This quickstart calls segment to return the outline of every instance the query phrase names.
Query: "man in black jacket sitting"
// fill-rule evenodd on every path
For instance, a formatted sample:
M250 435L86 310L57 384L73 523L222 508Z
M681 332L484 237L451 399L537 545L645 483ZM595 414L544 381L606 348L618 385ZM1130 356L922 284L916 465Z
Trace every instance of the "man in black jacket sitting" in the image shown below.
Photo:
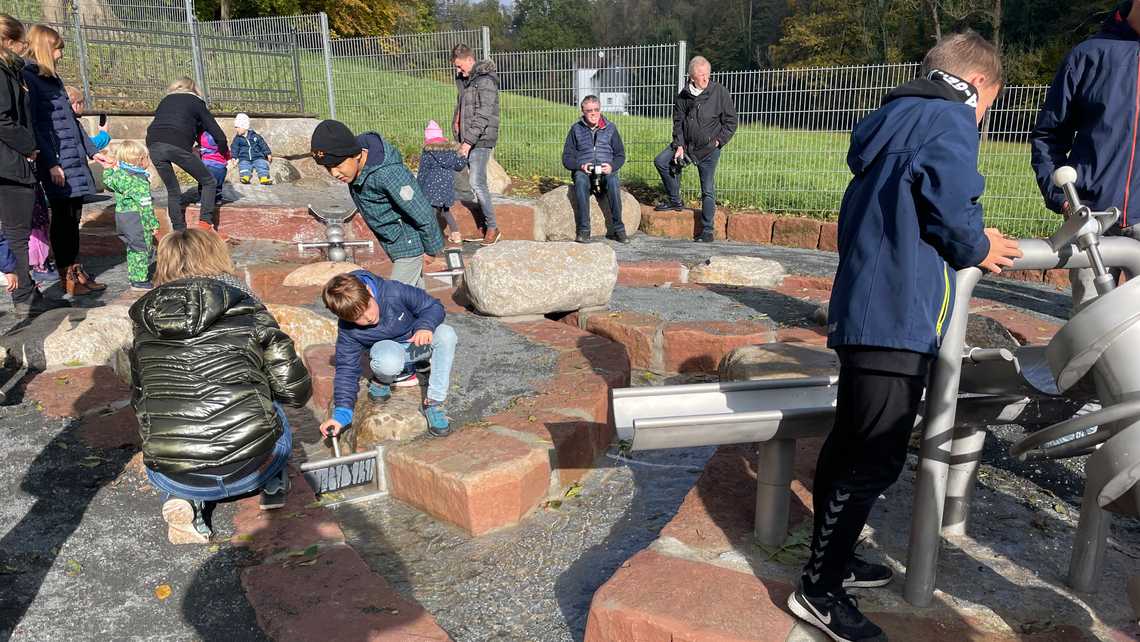
M562 159L564 167L572 173L574 205L576 224L576 242L587 243L591 237L589 193L606 194L613 228L606 237L622 243L629 243L622 219L620 183L618 172L625 161L625 149L616 125L602 117L600 101L597 96L589 95L582 100L581 107L583 117L572 125L565 141Z
M710 80L711 65L705 57L695 56L689 63L689 80L676 97L673 114L673 141L655 159L655 165L661 177L668 199L655 207L656 211L679 210L684 208L680 196L680 179L682 167L689 162L696 165L700 178L702 202L701 231L694 240L704 242L712 242L715 210L715 172L723 147L729 142L737 127L737 114L731 95L721 84Z

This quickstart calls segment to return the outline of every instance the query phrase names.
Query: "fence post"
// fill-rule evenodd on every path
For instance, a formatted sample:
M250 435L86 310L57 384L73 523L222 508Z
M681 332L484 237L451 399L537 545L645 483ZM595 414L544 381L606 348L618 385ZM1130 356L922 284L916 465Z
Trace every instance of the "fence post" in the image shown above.
M319 16L322 39L325 69L329 118L336 119L335 89L332 60L331 43L327 14L320 11Z
M488 26L482 26L481 29L482 46L485 60L490 60L491 58L490 34Z
M684 88L685 80L687 73L687 42L681 39L678 43L678 68L677 91L679 92Z
M187 22L191 44L191 54L195 77L195 81L197 85L202 98L208 103L208 89L205 83L204 63L198 29L197 21L194 15L193 0L185 0L185 5L187 17Z
M94 102L91 93L89 72L88 65L88 58L81 14L77 2L72 7L77 52L84 99L87 105L94 106Z
M305 113L305 106L304 87L302 77L300 61L300 43L297 31L294 27L292 30L292 45L294 81L297 93L299 111L300 115Z

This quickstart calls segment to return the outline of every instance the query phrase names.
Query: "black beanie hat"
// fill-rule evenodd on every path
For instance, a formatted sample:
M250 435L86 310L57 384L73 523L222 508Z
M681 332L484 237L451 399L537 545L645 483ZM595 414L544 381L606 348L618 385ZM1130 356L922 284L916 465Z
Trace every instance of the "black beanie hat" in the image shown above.
M362 149L352 131L344 124L335 120L324 120L317 125L311 137L311 154L317 163L326 167L335 167L347 159L359 155Z

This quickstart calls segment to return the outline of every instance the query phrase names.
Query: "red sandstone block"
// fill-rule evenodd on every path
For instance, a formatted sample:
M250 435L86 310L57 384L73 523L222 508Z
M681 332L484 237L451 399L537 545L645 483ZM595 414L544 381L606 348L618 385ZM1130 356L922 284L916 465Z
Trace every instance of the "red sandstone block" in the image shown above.
M592 469L595 461L606 450L614 432L610 425L580 416L591 411L575 408L550 408L543 403L532 406L517 406L511 410L485 419L489 423L530 435L550 444L548 451L550 459L559 475L559 482L564 487L579 479Z
M335 370L335 346L327 344L310 345L303 353L303 361L310 374L312 382L312 393L309 406L319 413L327 412L332 399Z
M811 219L799 218L779 218L773 226L772 243L780 246L814 249L818 247L822 225L820 221Z
M507 327L530 339L547 345L560 351L577 350L583 341L593 336L590 332L574 326L550 320L509 324Z
M624 346L603 336L584 337L579 343L578 354L570 353L564 354L560 361L567 361L571 355L581 358L592 371L601 376L610 387L628 387L631 367L629 357ZM560 368L560 372L565 371Z
M313 303L318 299L322 290L322 286L285 287L283 283L284 279L302 264L277 264L255 265L244 268L244 276L248 285L263 302L288 305L305 305Z
M671 261L642 261L640 262L619 262L618 284L635 286L656 285L667 283L683 283L687 281L688 270L681 262Z
M694 372L715 373L722 358L730 351L740 346L772 342L775 334L767 323L753 321L735 322L696 322L667 324L663 330L664 363L666 372Z
M549 484L550 464L546 451L511 437L469 426L444 440L423 440L400 445L387 453L387 462L392 496L444 521L455 525L473 536L516 524L544 498Z
M90 447L101 449L113 449L123 447L132 447L137 448L141 443L139 433L139 425L133 409L128 406L115 411L96 412L83 418L76 433L79 438Z
M113 228L84 228L80 230L80 256L116 256L125 254L125 246L119 238Z
M1003 325L1018 342L1024 345L1038 345L1048 343L1060 328L1060 324L1036 317L1002 306L992 305L976 313L992 318Z
M258 624L270 638L278 640L315 640L332 639L374 642L403 642L407 640L446 641L451 639L420 605L400 595L349 546L341 544L320 548L313 564L301 565L295 562L308 562L307 558L290 558L285 562L274 560L244 569L240 578L246 597L256 613Z
M827 222L822 224L820 232L820 236L818 244L818 249L826 251L838 252L838 224L834 222Z
M234 517L234 533L230 543L264 553L275 553L287 549L303 549L314 543L344 543L344 535L333 514L322 508L313 505L315 494L308 482L296 470L290 470L291 487L284 507L274 511L263 511L259 509L259 499L257 495L239 500L237 512Z
M89 366L39 373L26 385L25 396L38 402L44 414L57 417L79 417L89 413L123 405L130 401L130 387L109 366Z
M496 224L502 232L504 240L535 240L535 208L531 205L522 203L496 202L494 206ZM478 204L458 201L451 207L451 212L457 223L464 238L473 238L481 235L479 228L483 221Z
M778 217L758 212L740 212L729 214L727 220L727 236L728 240L758 244L771 244L773 227Z
M1004 271L996 276L1000 278L1005 278L1013 280L1041 283L1044 277L1044 272L1040 270L1016 270L1014 271Z
M809 328L799 327L789 327L781 328L776 331L776 336L775 340L778 342L791 342L806 343L814 345L826 345L827 339L827 335L826 328L819 326Z
M1042 281L1046 284L1051 285L1059 289L1066 289L1071 287L1068 271L1067 269L1053 269L1045 271Z
M782 608L793 586L708 564L666 556L651 550L644 550L629 560L596 592L592 601L585 636L586 642L602 642L648 640L670 640L674 642L770 642L785 639L793 628L794 619Z
M668 211L660 212L656 211L650 206L643 206L640 231L649 235L673 238L692 239L701 232L700 212L696 210L686 209L679 211ZM718 209L714 217L714 239L724 240L726 236L728 214L726 210Z
M627 352L629 365L634 368L642 369L661 370L664 365L661 332L663 324L660 318L652 314L634 312L595 313L587 319L586 329L593 333L609 339L623 346Z

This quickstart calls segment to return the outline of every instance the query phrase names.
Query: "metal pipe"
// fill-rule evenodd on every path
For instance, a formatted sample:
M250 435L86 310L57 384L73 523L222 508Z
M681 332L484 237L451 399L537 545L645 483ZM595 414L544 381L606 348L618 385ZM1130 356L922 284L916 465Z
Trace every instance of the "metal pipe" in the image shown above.
M655 387L649 386L618 389L612 390L612 399L659 396L670 397L679 394L714 392L728 392L813 387L822 387L836 385L838 376L819 376L798 378L780 379L750 380L695 384L672 385L665 387Z
M964 341L971 295L981 276L981 269L967 267L956 274L956 293L951 320L935 363L926 393L926 412L918 477L916 484L904 592L905 599L914 606L926 606L931 602L936 575L944 505L952 451L955 416Z
M1094 592L1097 588L1103 567L1107 541L1111 524L1111 514L1098 505L1097 496L1101 490L1086 482L1077 529L1074 535L1068 574L1068 585L1079 592Z
M1088 255L1073 244L1056 252L1051 249L1047 241L1038 239L1022 239L1018 241L1023 257L1016 259L1010 270L1027 270L1069 268L1092 268ZM1140 241L1127 237L1102 237L1099 242L1100 255L1105 266L1122 268L1130 276L1140 275Z
M791 439L777 439L759 444L759 455L757 465L757 483L756 506L754 525L754 536L757 542L764 546L774 548L783 545L788 529L791 491L790 486L793 476L795 452L795 441Z

